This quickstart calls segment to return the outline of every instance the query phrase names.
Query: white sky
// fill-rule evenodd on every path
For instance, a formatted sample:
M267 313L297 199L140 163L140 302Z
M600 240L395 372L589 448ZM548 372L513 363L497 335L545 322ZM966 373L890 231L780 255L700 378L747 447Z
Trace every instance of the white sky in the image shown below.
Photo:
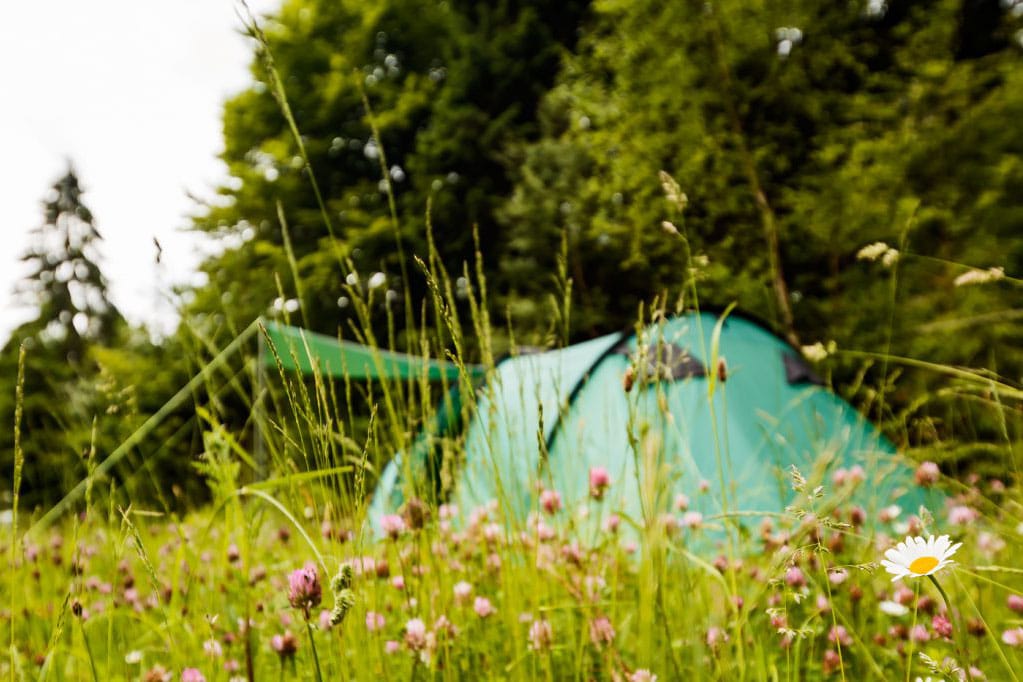
M104 238L101 266L110 283L113 301L130 320L166 330L175 322L165 294L170 283L189 280L198 260L198 239L181 231L194 207L185 190L208 198L227 170L216 156L221 150L221 110L224 99L249 84L248 65L253 51L240 30L233 0L26 0L5 3L0 30L0 238L0 344L5 342L11 330L33 312L16 309L11 291L22 270L19 258L28 246L27 232L42 222L41 200L71 158L85 191L83 198ZM256 14L277 8L280 0L248 0ZM162 268L155 267L155 236L164 248Z

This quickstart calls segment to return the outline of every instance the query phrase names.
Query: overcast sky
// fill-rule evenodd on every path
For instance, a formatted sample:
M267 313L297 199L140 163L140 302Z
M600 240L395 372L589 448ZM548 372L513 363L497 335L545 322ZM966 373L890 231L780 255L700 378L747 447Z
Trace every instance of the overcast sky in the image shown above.
M240 33L234 0L32 0L5 3L0 29L0 74L3 80L0 111L0 235L0 344L14 327L33 313L15 308L12 291L22 269L19 259L27 246L27 232L42 222L41 201L48 189L66 168L66 159L72 159L85 192L83 198L104 238L101 266L111 284L112 299L129 319L165 329L173 323L173 312L162 293L170 282L187 280L195 272L197 240L181 231L194 207L185 191L208 197L227 171L216 155L221 151L221 109L224 99L247 85L251 46ZM256 13L273 10L280 0L248 0ZM164 248L162 269L155 268L155 236Z

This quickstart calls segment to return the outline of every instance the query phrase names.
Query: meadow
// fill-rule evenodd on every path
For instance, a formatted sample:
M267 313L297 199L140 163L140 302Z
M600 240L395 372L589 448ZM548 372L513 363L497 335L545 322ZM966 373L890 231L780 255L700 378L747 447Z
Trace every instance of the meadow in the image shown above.
M244 193L212 209L202 229L238 242L203 265L212 277L182 300L181 334L163 353L119 354L97 344L95 384L72 390L94 397L115 370L122 383L144 386L169 366L199 370L174 399L174 434L155 428L173 410L138 411L146 421L122 445L110 446L118 405L88 404L92 443L77 462L86 472L72 498L55 507L19 504L23 468L62 462L52 444L65 434L60 418L27 463L20 429L24 413L60 411L24 395L26 345L21 346L13 436L11 506L0 550L8 566L0 583L0 674L12 680L1017 680L1023 675L1023 492L1018 488L1022 397L1017 378L1000 376L996 354L1019 350L1013 308L1020 283L1001 268L951 262L966 242L973 263L990 258L1018 223L1019 160L1010 144L974 166L956 157L947 162L950 179L920 181L941 201L962 193L978 211L945 206L927 194L875 198L942 159L944 137L919 133L922 152L907 154L913 122L865 129L855 115L849 124L870 151L849 153L849 167L819 178L846 132L778 168L808 169L798 198L779 185L765 194L794 204L776 215L761 190L756 161L781 158L772 137L770 147L747 146L738 114L772 109L737 104L706 85L730 82L720 28L692 30L682 3L600 3L608 28L637 27L627 44L649 38L657 47L619 47L594 51L602 83L604 53L654 59L629 69L628 78L654 73L672 97L700 102L693 89L665 79L660 53L681 41L649 33L650 15L712 57L693 59L681 81L711 90L686 128L661 112L684 108L622 94L623 106L608 105L608 119L635 108L639 121L670 132L675 159L650 158L662 136L633 144L637 120L620 121L621 144L588 138L606 115L573 116L550 149L540 145L523 161L525 183L500 213L521 232L484 264L491 243L460 212L476 191L453 170L421 182L416 200L395 191L406 170L387 164L382 133L402 123L418 134L430 129L407 110L448 101L433 93L440 81L462 77L425 61L423 78L409 78L411 98L369 106L378 72L356 70L350 83L333 71L299 87L292 75L281 76L267 38L249 15L260 83L227 108L228 159ZM917 486L941 491L934 508L904 508L870 496L877 471L840 468L824 478L816 465L776 473L792 502L786 509L743 509L704 516L700 497L742 499L721 481L697 481L697 498L669 495L667 484L650 497L662 503L640 519L624 515L602 494L611 474L598 466L577 472L592 492L581 506L548 487L534 499L534 510L521 520L498 499L475 509L453 509L445 494L408 500L398 514L387 514L374 535L367 514L376 479L438 416L439 391L423 377L365 381L267 369L251 350L222 359L257 314L335 332L379 350L411 350L461 367L462 395L475 395L466 365L474 361L492 373L499 351L515 349L515 316L532 319L531 338L542 338L546 349L580 338L638 309L639 323L699 308L703 285L719 302L742 300L776 312L794 339L796 318L789 307L805 293L787 289L780 265L785 254L813 305L799 314L826 329L828 318L847 338L872 340L855 349L835 348L826 338L800 350L832 386L901 445ZM959 102L938 89L912 106L898 105L943 135L956 136L948 121L988 122L977 137L997 142L1015 110L1007 104L981 116L932 116L934 102ZM558 188L549 179L571 178L563 146L579 135L579 149L622 149L635 163L594 179L580 160L579 185ZM317 121L307 100L292 111L285 84L303 100L345 92L353 138L334 137L342 127L299 132L303 117ZM341 69L283 21L272 23L286 67ZM491 112L443 118L467 143L430 138L445 169L452 148L495 154L467 121L512 120ZM342 22L399 82L398 61L369 19ZM765 45L735 65L766 64L764 56L787 60L794 40L768 31ZM953 173L996 168L1008 179L961 192ZM274 124L274 144L229 141L262 115ZM359 170L322 193L312 168ZM458 464L465 443L457 433L434 443L447 461ZM831 45L837 55L855 42L838 22ZM885 108L920 86L879 90ZM1018 66L1005 66L1005 99L1017 94ZM935 69L909 40L903 62ZM805 107L830 123L845 104ZM432 209L450 212L438 249ZM312 32L299 2L282 16ZM49 380L69 355L62 351L38 374ZM886 176L875 157L912 165ZM783 255L776 223L793 215ZM680 184L656 166L686 166ZM734 153L733 168L708 162L716 154ZM581 519L600 519L597 533L580 533ZM491 74L466 82L491 94ZM896 247L861 242L897 233ZM334 221L349 221L347 241L335 237ZM400 25L420 19L418 11L396 12ZM761 92L759 71L737 71ZM320 160L349 150L348 165ZM580 206L612 213L574 217ZM515 284L497 292L487 275ZM957 65L959 82L980 80ZM578 323L572 297L587 302ZM732 8L738 20L748 13L744 2Z
M916 484L944 491L944 504L934 509L850 504L874 473L852 466L819 481L795 468L782 473L794 503L783 511L739 510L705 518L699 500L678 496L645 520L623 518L602 494L610 475L599 467L584 472L591 497L578 508L565 508L558 490L544 490L524 524L495 501L472 511L414 499L380 521L381 537L375 538L367 522L367 501L394 434L429 418L430 387L411 381L335 387L321 377L304 380L281 372L279 385L268 381L249 409L259 417L271 474L256 477L257 456L245 441L203 408L204 449L194 466L210 490L209 504L187 511L131 501L131 493L97 472L93 452L83 497L51 527L37 512L15 517L6 534L2 635L9 644L3 666L11 679L174 680L473 679L546 680L908 680L1017 679L1023 655L1023 569L1017 566L1023 530L1020 495L1010 476L945 476L933 461L914 464ZM983 373L959 370L962 381L1013 398L1013 389ZM572 519L601 518L598 535L577 533ZM949 539L921 557L910 537ZM375 415L384 404L401 405L396 423ZM698 495L719 496L717 484L701 481ZM1011 417L1013 406L991 399L992 410ZM360 404L372 406L368 424L356 415ZM411 423L399 416L412 408L421 412Z

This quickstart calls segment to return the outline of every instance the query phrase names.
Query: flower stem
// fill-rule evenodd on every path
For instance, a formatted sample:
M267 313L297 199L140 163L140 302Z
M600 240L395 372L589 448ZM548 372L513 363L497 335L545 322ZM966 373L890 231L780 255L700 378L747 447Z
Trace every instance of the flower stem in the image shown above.
M906 672L905 681L909 682L910 680L913 661L914 647L913 630L914 632L917 622L919 594L919 583L917 583L915 592L912 625L909 634L906 661Z
M315 641L312 623L307 617L306 621L314 663L316 671L316 676L317 682L322 682L323 678L322 677Z
M945 605L949 620L952 624L953 630L953 643L958 655L961 660L959 661L962 666L969 666L966 649L960 646L962 632L960 625L952 608L948 595L937 580L933 574L927 576L932 583L936 588L942 597Z

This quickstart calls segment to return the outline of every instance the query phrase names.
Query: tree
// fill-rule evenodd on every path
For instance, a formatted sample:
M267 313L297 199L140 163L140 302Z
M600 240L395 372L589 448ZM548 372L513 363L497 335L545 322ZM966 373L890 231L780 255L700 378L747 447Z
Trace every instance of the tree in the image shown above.
M690 201L679 225L693 252L707 258L697 273L702 303L726 304L732 301L787 329L773 280L772 252L761 228L764 202L770 208L777 231L779 260L798 336L807 341L836 339L842 348L869 349L956 365L996 366L1013 380L1023 375L1022 330L1013 303L1018 290L1004 281L984 287L955 287L955 278L970 265L1018 274L1023 266L1020 122L1023 118L1023 70L1019 66L1019 46L1001 38L1019 31L1021 17L998 3L949 0L931 2L751 4L727 0L713 3L604 0L595 4L594 17L542 105L543 138L516 149L519 172L513 196L503 213L509 251L500 262L511 285L506 300L521 324L543 325L535 303L547 289L562 233L568 237L568 271L573 277L573 335L577 338L630 323L640 303L660 291L678 292L690 274L680 242L661 230L661 221L674 218L657 178L660 169L673 173ZM930 433L996 436L998 425L973 423L972 409L942 404L934 376L903 374L898 391L865 392L872 416L890 418L895 436L906 437L905 425L926 424ZM894 269L857 260L860 248L881 239L904 252ZM838 378L854 378L862 369L873 386L886 381L885 363L842 365ZM751 183L748 160L758 177Z
M24 384L23 444L26 461L24 477L25 500L29 503L50 500L60 495L63 487L80 479L85 471L80 459L91 443L92 416L103 413L107 406L98 404L92 381L98 370L88 351L94 346L113 343L123 331L123 319L108 297L107 284L97 262L100 237L90 210L82 202L82 191L76 174L71 167L53 186L43 204L44 222L32 231L32 243L24 258L30 269L16 292L39 310L36 318L16 329L0 354L0 373L3 383L0 395L0 417L4 424L13 424L15 385L19 350L23 343L27 349ZM13 458L13 434L9 428L0 429L0 449L3 471L10 472Z
M502 254L504 237L494 213L512 187L505 151L512 144L537 137L536 105L555 77L563 50L574 45L576 29L588 3L583 0L564 2L425 2L418 0L340 3L324 0L290 0L265 28L276 74L268 72L266 53L257 51L254 86L227 103L224 116L225 159L233 179L220 190L228 200L196 220L196 228L230 246L203 266L211 281L197 292L193 312L223 312L240 329L280 296L273 274L279 275L287 297L301 298L301 320L315 329L334 334L352 310L344 306L344 282L349 276L363 282L374 272L385 272L388 289L410 289L414 317L427 292L412 257L426 254L425 222L428 201L443 262L456 275L474 256L473 225L479 228L484 259L495 264ZM306 162L273 95L275 78L282 84L325 204L326 222L311 187ZM290 262L277 205L286 222L295 269ZM396 226L392 221L387 184L395 197ZM405 321L404 311L395 315L400 330ZM363 93L375 112L372 117L364 106Z
M54 184L44 204L44 222L32 231L33 242L23 259L31 267L19 290L29 304L39 308L38 318L21 328L21 332L38 330L42 342L64 352L66 359L72 363L79 362L84 345L90 342L109 342L114 338L121 316L109 299L106 281L97 263L97 247L102 239L95 225L91 211L81 201L82 192L76 172L69 166L65 175Z

